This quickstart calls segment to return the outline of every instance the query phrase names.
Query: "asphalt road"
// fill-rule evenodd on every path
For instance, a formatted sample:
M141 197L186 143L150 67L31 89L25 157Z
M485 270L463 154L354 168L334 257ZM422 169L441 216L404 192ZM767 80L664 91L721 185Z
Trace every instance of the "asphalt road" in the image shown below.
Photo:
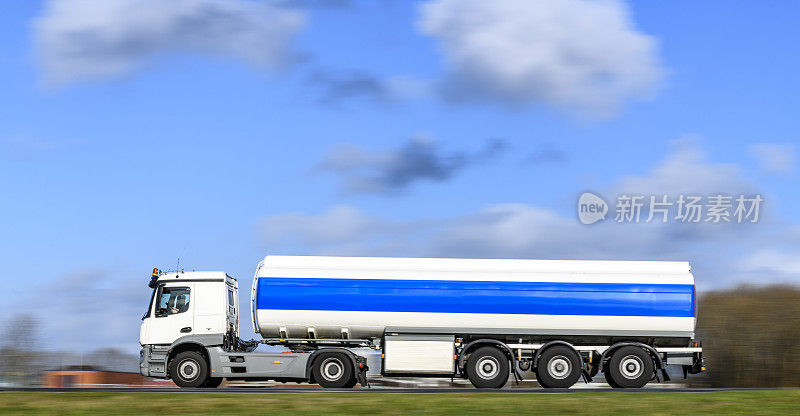
M121 392L174 393L188 394L199 393L242 394L308 393L341 393L362 394L379 393L402 394L462 393L506 393L510 394L523 393L564 394L586 392L606 392L613 391L617 392L650 393L708 393L722 391L780 390L795 390L799 388L774 389L719 388L670 388L648 389L620 389L598 388L562 389L524 388L516 388L497 390L483 390L468 388L389 388L385 387L373 388L339 389L265 387L242 387L213 389L183 388L121 387L97 388L33 388L0 388L0 392Z

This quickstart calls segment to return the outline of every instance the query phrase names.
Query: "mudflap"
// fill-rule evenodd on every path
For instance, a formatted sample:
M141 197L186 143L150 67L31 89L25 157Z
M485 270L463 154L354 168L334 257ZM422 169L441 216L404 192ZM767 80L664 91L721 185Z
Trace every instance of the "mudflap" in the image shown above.
M369 369L366 358L356 355L357 379L361 386L365 388L369 388L369 384L367 376L367 373Z

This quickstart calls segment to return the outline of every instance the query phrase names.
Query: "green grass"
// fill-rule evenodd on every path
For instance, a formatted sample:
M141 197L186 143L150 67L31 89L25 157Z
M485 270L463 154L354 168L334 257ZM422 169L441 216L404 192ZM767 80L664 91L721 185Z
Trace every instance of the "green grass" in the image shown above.
M120 415L151 414L168 416L179 415L248 415L257 414L302 416L319 414L330 415L429 415L472 414L485 416L511 414L598 415L662 415L691 414L708 416L713 415L800 415L800 390L734 391L692 393L663 393L583 392L564 394L443 393L431 394L398 394L384 393L350 394L345 393L217 394L79 392L71 393L33 392L12 392L0 393L0 414L38 415L43 414L83 415L116 414Z

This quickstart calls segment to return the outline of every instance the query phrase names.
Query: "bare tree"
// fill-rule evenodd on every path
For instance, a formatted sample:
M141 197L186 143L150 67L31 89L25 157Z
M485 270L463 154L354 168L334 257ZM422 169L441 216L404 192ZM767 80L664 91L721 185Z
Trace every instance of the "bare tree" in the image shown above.
M743 287L735 289L708 293L700 298L697 336L703 340L704 353L709 371L707 379L715 387L800 387L800 374L797 370L800 364L800 289L792 286L769 286L765 287Z
M37 351L38 343L38 333L39 325L37 320L29 315L17 315L8 320L5 325L0 340L0 378L7 383L25 385L35 384L39 370L40 357Z
M105 348L93 351L85 358L84 362L95 367L105 370L112 371L134 372L138 371L138 356L127 353L115 348Z

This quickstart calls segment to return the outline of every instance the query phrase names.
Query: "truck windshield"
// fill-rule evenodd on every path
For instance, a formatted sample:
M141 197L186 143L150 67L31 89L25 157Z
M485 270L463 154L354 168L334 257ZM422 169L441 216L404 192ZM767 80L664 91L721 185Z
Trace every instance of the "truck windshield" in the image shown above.
M142 320L150 316L152 310L153 304L156 294L158 288L156 287L155 289L154 287L150 297L149 305L147 310L142 317Z

